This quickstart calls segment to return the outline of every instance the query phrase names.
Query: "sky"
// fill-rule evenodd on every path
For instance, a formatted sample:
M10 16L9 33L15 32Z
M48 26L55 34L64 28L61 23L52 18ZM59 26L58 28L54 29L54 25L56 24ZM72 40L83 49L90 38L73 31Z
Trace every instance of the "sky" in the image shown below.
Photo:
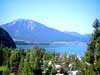
M10 22L17 19L28 19L36 21L40 23L44 24L49 27L62 31L77 32L83 34L92 33L93 31L93 29L92 25L95 19L98 18L100 21L100 0L0 0L0 25Z

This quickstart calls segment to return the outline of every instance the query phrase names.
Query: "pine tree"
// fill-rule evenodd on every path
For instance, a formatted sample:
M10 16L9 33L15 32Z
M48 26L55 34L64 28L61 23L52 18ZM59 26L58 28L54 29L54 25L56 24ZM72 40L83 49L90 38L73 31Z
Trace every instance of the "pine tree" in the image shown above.
M98 19L96 19L93 24L94 30L94 34L93 32L92 36L90 40L90 43L88 45L87 51L85 55L86 57L85 56L86 62L87 62L91 64L94 64L96 53L95 55L96 47L96 41L100 35L100 31L99 27L100 29L100 24Z
M41 55L42 57L41 50L41 49L37 47L39 46L35 46L34 49L34 54L33 52L34 56L34 63L33 67L34 75L42 75L41 62L42 64L41 59Z
M88 62L90 65L87 66L87 71L89 75L95 75L93 74L99 75L100 74L99 70L100 72L100 24L98 19L96 19L93 24L94 30L94 31L91 37L90 42L88 45L87 51L85 55L85 59L87 63Z
M24 68L24 58L22 57L19 64L18 74L21 75L25 75L24 70L23 66Z
M28 52L25 57L26 58L22 57L19 65L18 74L21 75L32 75L32 71L30 66Z
M96 53L95 66L96 74L99 75L100 75L100 37L99 37L96 42L96 52L94 53Z
M96 53L95 51L96 55L96 61L100 61L100 37L99 37L96 42Z

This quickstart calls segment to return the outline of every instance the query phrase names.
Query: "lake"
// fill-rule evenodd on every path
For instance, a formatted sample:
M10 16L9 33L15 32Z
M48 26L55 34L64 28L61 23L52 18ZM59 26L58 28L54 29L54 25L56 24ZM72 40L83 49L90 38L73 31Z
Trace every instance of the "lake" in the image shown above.
M72 44L59 44L45 45L37 45L41 48L45 48L47 51L51 51L55 50L55 52L61 53L65 52L69 55L72 54L76 54L78 57L83 56L87 48L87 44L85 43L80 43L82 44L76 43ZM21 48L28 49L33 48L34 45L17 45L17 48Z

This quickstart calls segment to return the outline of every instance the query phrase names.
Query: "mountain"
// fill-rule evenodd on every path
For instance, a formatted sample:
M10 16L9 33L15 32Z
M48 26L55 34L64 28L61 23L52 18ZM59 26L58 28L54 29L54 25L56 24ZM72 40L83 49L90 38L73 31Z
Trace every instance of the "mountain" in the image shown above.
M87 42L89 42L91 35L92 34L82 34L75 32L63 32L71 35L72 35L76 37L79 37L80 39L80 41Z
M9 33L14 39L19 40L23 40L35 42L47 42L62 41L81 41L83 42L84 40L87 41L88 35L82 35L78 34L76 36L76 34L74 35L68 32L67 33L56 30L57 29L50 28L46 26L45 25L32 20L22 19L19 19L15 20L9 23L1 25L1 27L8 31ZM83 36L85 37L87 38L83 38Z
M16 44L15 43L11 37L8 33L9 32L7 32L3 29L0 27L0 47L7 47L12 48L16 48Z

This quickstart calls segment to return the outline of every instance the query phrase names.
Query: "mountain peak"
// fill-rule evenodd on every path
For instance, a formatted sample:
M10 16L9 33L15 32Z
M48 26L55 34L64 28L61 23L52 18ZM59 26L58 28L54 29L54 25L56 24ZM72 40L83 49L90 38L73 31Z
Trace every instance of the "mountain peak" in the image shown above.
M0 26L2 27L9 32L12 37L16 39L23 40L31 41L42 42L49 42L53 41L51 42L56 41L80 41L80 39L81 35L77 34L76 36L76 33L72 33L68 32L68 34L66 31L66 33L59 31L55 29L50 28L48 27L43 24L37 22L33 20L22 19L18 19L16 20L15 20L9 23L2 25Z
M37 23L33 20L25 19L17 19L15 20L10 23L15 24L17 22L21 22L30 24Z
M15 20L13 21L32 21L34 20L26 19L17 19Z

